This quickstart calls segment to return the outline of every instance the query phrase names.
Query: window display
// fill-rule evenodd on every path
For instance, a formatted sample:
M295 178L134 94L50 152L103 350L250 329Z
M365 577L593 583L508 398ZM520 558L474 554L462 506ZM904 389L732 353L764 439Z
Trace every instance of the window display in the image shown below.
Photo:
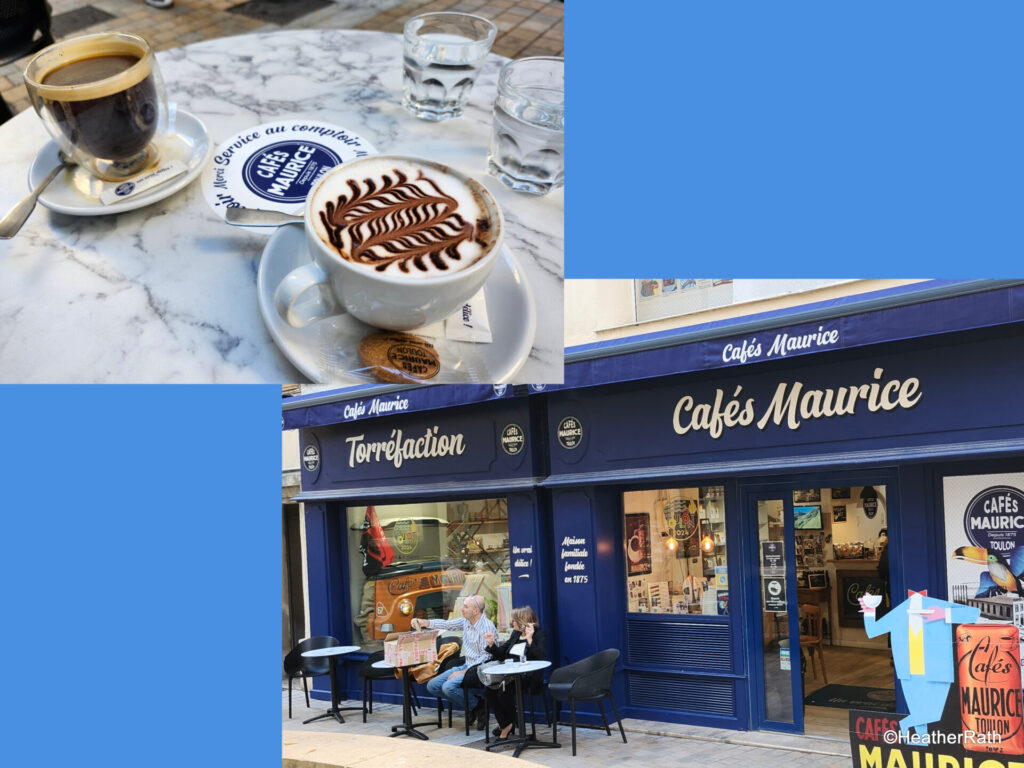
M507 508L504 498L466 501L347 508L346 515L350 569L350 597L353 610L354 641L367 651L379 650L388 633L410 631L411 618L446 619L460 617L462 602L468 595L483 595L486 614L502 632L510 629L511 595Z
M624 496L624 542L628 608L629 612L720 615L727 612L728 592L724 490L722 486L626 492Z

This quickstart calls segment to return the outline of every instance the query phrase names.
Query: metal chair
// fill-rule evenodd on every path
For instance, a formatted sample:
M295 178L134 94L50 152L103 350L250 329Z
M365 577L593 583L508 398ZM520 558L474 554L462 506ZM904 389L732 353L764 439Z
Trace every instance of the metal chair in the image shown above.
M46 0L0 0L0 66L7 64L34 53L54 42L51 31L51 8ZM14 115L4 100L0 98L0 125Z
M623 742L628 744L624 731L610 688L616 664L620 655L618 649L608 649L552 672L549 680L548 689L555 706L555 714L553 726L553 740L557 741L557 727L560 707L558 702L569 701L571 709L572 755L576 756L576 701L597 701L607 734L612 735L603 707L603 699L607 697L611 702Z
M340 642L332 636L319 636L301 640L286 656L284 660L284 673L288 675L289 691L289 720L292 716L292 680L296 678L302 678L307 709L310 705L307 678L329 674L330 658L303 658L301 654L306 651L339 646Z

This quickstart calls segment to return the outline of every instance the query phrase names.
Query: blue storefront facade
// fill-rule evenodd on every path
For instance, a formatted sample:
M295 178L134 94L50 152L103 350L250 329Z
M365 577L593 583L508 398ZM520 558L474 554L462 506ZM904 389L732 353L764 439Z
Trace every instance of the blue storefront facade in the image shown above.
M529 556L512 560L512 603L533 605L553 638L551 657L556 667L611 646L622 652L614 694L624 716L731 728L804 729L799 664L783 680L793 690L781 705L769 695L780 679L763 652L764 565L758 515L767 500L777 500L787 522L777 535L790 565L799 557L791 507L801 488L884 488L892 596L911 588L946 593L941 491L945 477L1024 472L1024 287L1018 282L946 282L849 303L841 302L567 352L566 384L541 388L448 387L358 397L298 399L285 409L285 427L301 429L311 632L351 640L343 509L350 505L499 495L507 500L509 548ZM645 583L642 598L632 593L645 561L631 551L635 541L630 500L682 486L716 500L714 530L696 529L718 553L716 594L706 580ZM411 446L405 459L387 444L440 435L450 436L428 456ZM783 568L777 576L784 600L793 608L800 588L796 568ZM796 611L782 606L773 616L796 644ZM501 445L512 424L526 436L522 450L511 456ZM351 697L359 694L358 655L347 664L346 686ZM676 547L672 526L647 548L648 574L651 548ZM719 598L695 608L700 591Z

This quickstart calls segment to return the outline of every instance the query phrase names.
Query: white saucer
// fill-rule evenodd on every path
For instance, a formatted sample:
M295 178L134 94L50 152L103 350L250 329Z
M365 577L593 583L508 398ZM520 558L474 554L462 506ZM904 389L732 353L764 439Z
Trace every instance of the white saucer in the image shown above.
M358 342L374 329L345 314L330 317L300 329L292 327L277 312L273 298L276 288L291 270L310 261L302 223L280 226L267 243L262 255L257 280L259 307L269 332L282 352L299 371L316 384L380 382L363 369L357 354ZM493 339L491 343L459 342L446 339L431 339L441 358L441 371L431 384L492 384L509 382L526 361L533 346L536 329L536 314L532 292L521 269L507 248L503 248L501 255L484 287L484 291Z
M189 168L186 173L135 197L109 205L103 205L98 198L99 181L84 169L78 166L64 171L54 179L38 198L40 204L56 212L81 216L105 215L138 209L168 197L184 187L197 177L214 150L205 126L196 116L178 109L174 119L174 130L167 136L157 140L162 160L179 160ZM36 156L29 173L29 188L34 189L59 162L59 147L51 140L46 143Z

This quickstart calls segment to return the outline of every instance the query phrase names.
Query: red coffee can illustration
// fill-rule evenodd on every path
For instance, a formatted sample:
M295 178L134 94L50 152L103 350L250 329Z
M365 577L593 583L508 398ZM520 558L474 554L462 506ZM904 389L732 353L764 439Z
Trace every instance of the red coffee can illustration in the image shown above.
M958 627L956 640L958 664L959 702L965 748L972 751L1024 755L1024 714L1022 710L1022 689L1019 632L1016 626L1001 624L965 624Z

